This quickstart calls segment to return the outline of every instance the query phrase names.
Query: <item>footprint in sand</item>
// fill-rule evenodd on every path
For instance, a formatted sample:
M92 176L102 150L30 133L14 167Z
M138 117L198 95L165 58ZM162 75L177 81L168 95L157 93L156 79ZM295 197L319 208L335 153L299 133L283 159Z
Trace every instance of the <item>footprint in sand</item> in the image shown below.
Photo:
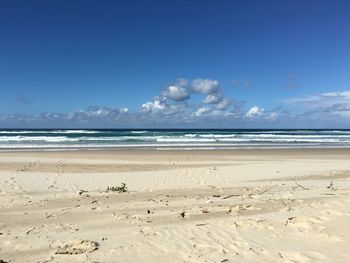
M52 184L48 186L48 189L51 190L58 190L59 188L58 182L55 180L50 183Z
M329 232L326 226L322 225L323 221L319 218L310 216L295 216L293 217L289 217L286 221L285 225L292 228L301 233L305 235L306 234L311 234L320 238L324 238L328 240L335 241L339 241L342 239L338 236L330 233Z
M306 225L319 224L323 222L319 219L320 218L310 216L296 216L292 217L289 217L286 222L286 225Z
M54 233L55 232L60 231L73 233L79 231L79 229L76 225L72 224L65 224L58 222L60 223L51 224L49 228L50 229L55 229Z
M253 252L257 250L253 249L251 245L245 240L243 238L237 237L235 241L234 240L233 245L236 249L237 247L237 251L244 252Z
M19 185L14 177L11 177L10 179L5 182L10 185L11 189L17 191L23 191L23 188Z
M252 228L255 230L273 230L274 228L274 227L268 224L266 220L254 218L255 219L248 219L234 222L234 226L238 229L245 228Z
M221 177L220 176L218 170L219 169L215 166L210 169L211 171L211 175L214 176L218 183L219 182L223 182L223 178Z
M256 210L260 210L262 209L252 205L236 205L238 206L231 207L228 212L230 214L235 214L235 215L240 213L240 212L249 210L252 211Z

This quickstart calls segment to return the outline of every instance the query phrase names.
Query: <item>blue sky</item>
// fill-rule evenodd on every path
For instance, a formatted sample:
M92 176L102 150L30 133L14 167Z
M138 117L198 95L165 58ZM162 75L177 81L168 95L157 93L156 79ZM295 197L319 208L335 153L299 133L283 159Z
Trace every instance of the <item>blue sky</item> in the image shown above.
M146 1L27 1L5 0L0 2L0 127L87 127L110 128L132 127L269 128L350 128L350 1L232 1L182 1L178 0Z

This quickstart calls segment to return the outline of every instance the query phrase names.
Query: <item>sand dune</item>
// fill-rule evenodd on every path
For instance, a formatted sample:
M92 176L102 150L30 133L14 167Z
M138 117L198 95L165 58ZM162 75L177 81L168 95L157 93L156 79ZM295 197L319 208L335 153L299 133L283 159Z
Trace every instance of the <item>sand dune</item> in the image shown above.
M350 262L349 248L350 236L350 150L308 150L177 151L113 151L45 152L0 152L0 258L8 262ZM120 186L124 181L128 191L124 193L106 192L107 186Z

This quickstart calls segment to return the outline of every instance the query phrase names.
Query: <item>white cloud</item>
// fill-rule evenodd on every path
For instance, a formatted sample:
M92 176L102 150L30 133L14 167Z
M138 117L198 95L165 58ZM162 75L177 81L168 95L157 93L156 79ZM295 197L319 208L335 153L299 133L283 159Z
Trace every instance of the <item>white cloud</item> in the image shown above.
M208 104L214 104L219 103L222 99L222 95L217 93L215 94L211 94L207 95L205 99L204 98L203 103Z
M252 119L258 117L262 115L264 111L264 109L257 107L259 106L253 106L255 107L251 107L245 115L245 117L250 118L248 119Z
M285 102L289 104L308 104L311 106L328 105L343 103L349 103L350 105L350 91L340 91L338 92L332 92L317 94L319 95L308 96L286 100Z
M315 95L291 99L284 101L287 105L294 105L298 106L299 110L304 111L298 115L304 117L315 115L322 115L323 120L327 116L330 118L337 116L348 119L350 118L350 91L340 91L334 92L323 93Z
M223 94L219 93L215 93L211 94L208 94L203 101L204 104L214 104L216 109L221 110L226 110L233 102L232 100L226 97L223 97Z
M201 107L196 110L198 111L193 112L192 115L193 116L199 117L210 112L210 109L206 107Z
M278 116L277 112L271 112L270 114L269 112L268 119L272 121L273 121L277 119L278 117Z
M256 120L273 122L279 119L279 115L281 114L278 114L283 112L279 112L278 109L277 109L273 111L267 111L264 109L257 106L253 106L255 107L251 107L245 114L244 117L251 120Z
M124 118L128 113L128 108L106 107L95 106L91 106L84 110L83 110L66 114L57 115L57 120L61 120L86 123L92 121L100 120L111 121L111 122L124 120ZM43 113L46 115L41 115L36 117L37 119L42 120L51 120L55 116L50 113ZM50 118L47 116L51 116Z
M225 98L224 97L221 101L216 104L216 109L223 110L225 110L233 103L231 99Z
M175 101L183 101L189 98L190 96L189 92L183 87L179 85L172 85L168 87L162 92L162 96L171 99Z
M147 102L143 104L140 110L142 112L148 113L156 111L160 111L164 110L167 106L167 105L163 100L159 99L156 99L152 102Z
M315 127L334 127L333 123L346 129L350 119L350 90L324 93L285 100L283 105L272 110L256 106L246 109L244 101L237 101L226 96L221 89L217 80L203 79L188 80L179 78L175 83L169 86L153 99L140 105L139 110L130 110L124 107L103 107L99 106L89 107L84 110L68 113L61 113L49 112L35 115L19 114L0 115L0 127L15 125L19 126L34 124L43 126L56 125L63 127L67 124L73 127L80 124L90 127L105 127L104 125L111 127L130 127L134 126L143 127L166 127L186 127L182 124L204 127L217 125L221 127L244 126L264 125L274 127L278 125L306 127L310 127L309 124ZM198 98L189 99L194 93Z
M218 91L219 87L219 83L217 80L203 79L194 79L192 82L192 88L193 92L204 94L210 94L215 93Z

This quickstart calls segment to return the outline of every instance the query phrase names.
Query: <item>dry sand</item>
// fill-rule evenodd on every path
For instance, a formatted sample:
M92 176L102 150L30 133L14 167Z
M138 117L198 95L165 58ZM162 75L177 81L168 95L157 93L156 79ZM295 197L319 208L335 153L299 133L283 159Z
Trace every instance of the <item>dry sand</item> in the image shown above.
M350 150L331 149L305 150L233 150L211 151L85 151L51 152L0 152L0 258L7 262L350 262ZM106 192L107 186L119 186L124 182L128 188L128 193Z

